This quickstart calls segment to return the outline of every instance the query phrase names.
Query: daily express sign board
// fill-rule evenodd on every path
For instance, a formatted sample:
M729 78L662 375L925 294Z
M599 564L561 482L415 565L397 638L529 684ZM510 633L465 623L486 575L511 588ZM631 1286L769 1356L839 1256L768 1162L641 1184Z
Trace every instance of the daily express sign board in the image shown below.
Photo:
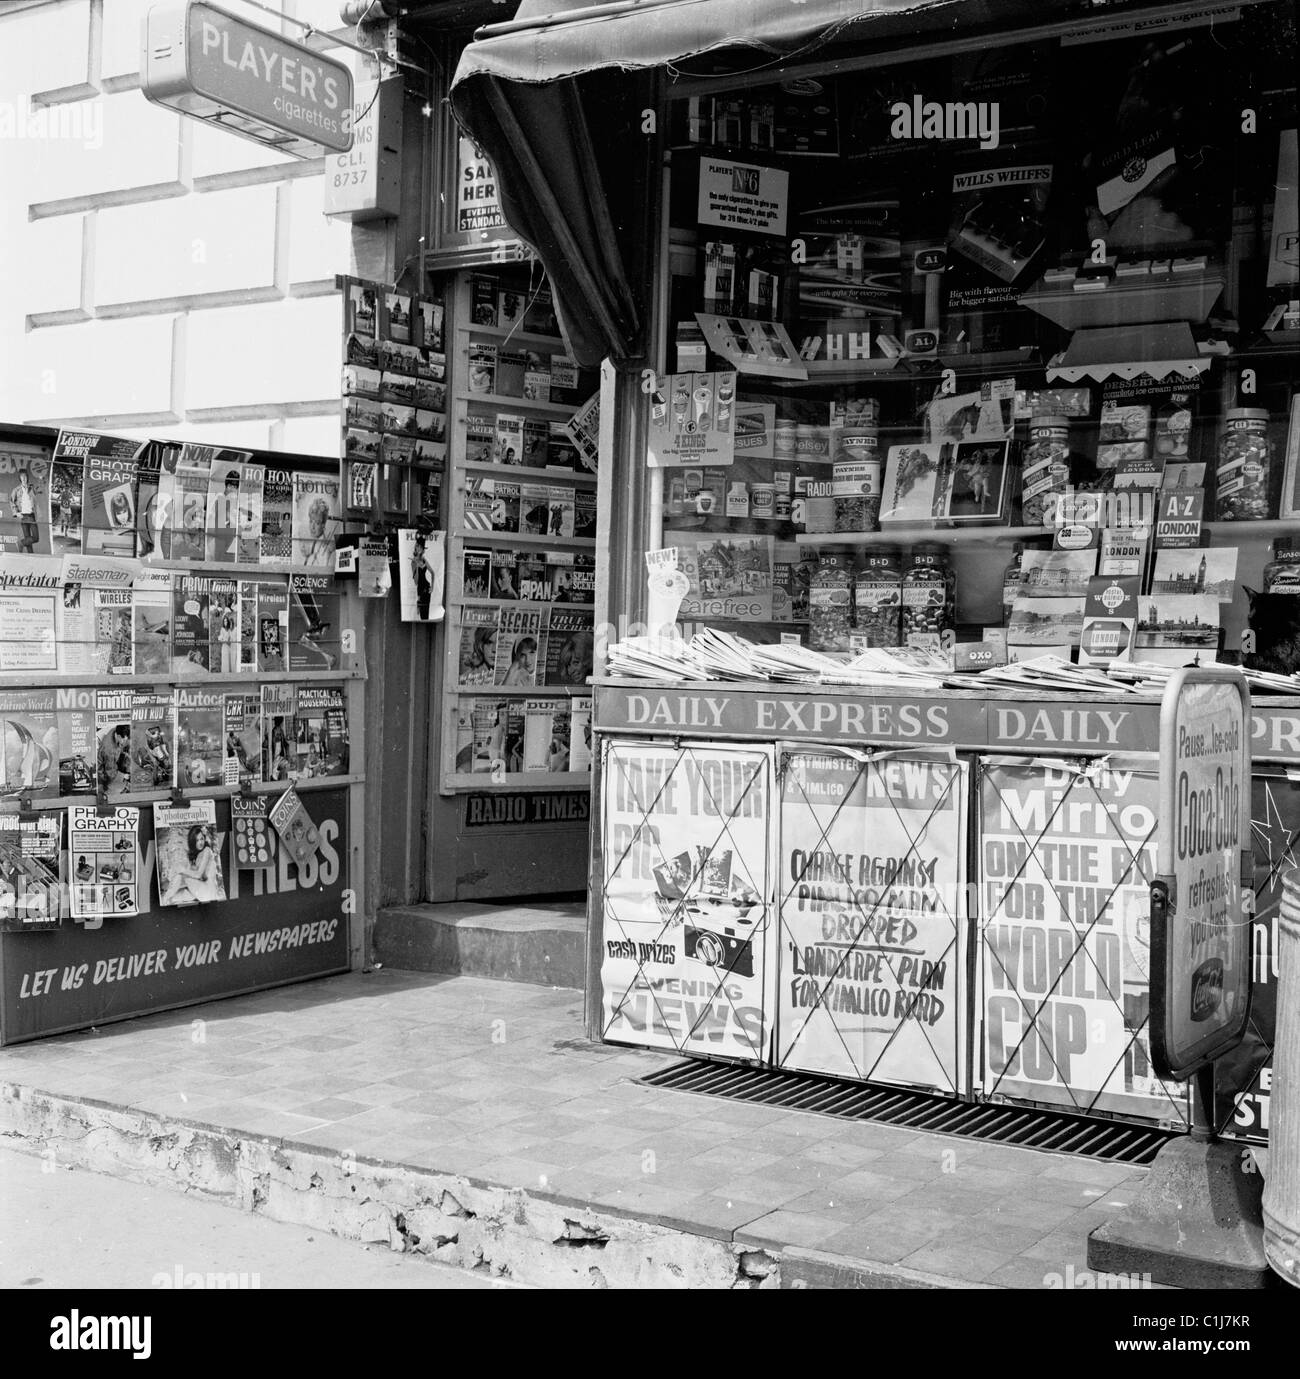
M306 158L348 151L352 145L353 81L348 67L318 51L226 13L202 0L192 0L184 6L154 6L143 25L142 90L148 100L284 152Z

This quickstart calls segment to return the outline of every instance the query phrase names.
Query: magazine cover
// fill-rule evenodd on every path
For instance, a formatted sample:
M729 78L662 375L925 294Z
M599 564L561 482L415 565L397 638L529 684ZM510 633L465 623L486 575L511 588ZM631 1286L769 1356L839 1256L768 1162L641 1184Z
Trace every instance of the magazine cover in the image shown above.
M262 871L270 870L275 866L276 848L275 835L269 824L267 799L265 795L237 795L231 797L230 805L231 811L233 857L235 868Z
M96 773L97 792L107 798L131 792L131 732L134 692L129 689L115 690L97 690L95 700Z
M424 532L410 527L401 527L397 530L400 616L404 622L432 623L441 621L445 616L445 533L440 531Z
M314 855L319 845L319 833L310 815L296 790L291 786L271 807L269 817L280 843L296 865L301 866Z
M542 615L540 611L512 608L500 609L500 629L497 637L493 677L493 683L505 687L529 687L538 684L538 661L542 631Z
M524 595L521 591L519 576L519 563L515 552L508 550L493 550L490 559L490 597L495 600L516 601L522 598L535 598L534 594Z
M592 702L588 697L570 700L570 750L569 771L590 771L592 762L592 728L591 724Z
M162 558L163 509L160 497L164 462L166 457L179 454L179 445L153 440L146 442L137 459L136 492L135 552L137 558L144 561L154 561Z
M222 782L224 754L223 692L216 688L177 686L174 691L175 744L174 749L175 776L173 784L180 789L203 788Z
M239 578L238 583L239 629L240 634L238 662L240 672L252 672L257 670L257 602L258 580L251 578Z
M591 488L579 488L574 493L574 521L573 536L580 538L593 539L597 536L596 516L597 510L596 491Z
M569 770L569 712L568 701L563 699L530 699L525 701L520 768L523 772L564 771Z
M103 437L88 455L85 468L82 511L83 549L87 555L111 555L127 558L134 557L137 519L136 499L137 457L143 446L135 441L114 442L113 438Z
M484 480L483 489L491 494L490 520L492 531L504 533L515 533L519 532L520 485L499 480Z
M476 413L472 413L467 416L465 423L466 450L465 457L467 462L480 463L492 463L496 457L496 436L494 420L491 416Z
M295 690L292 684L263 684L261 691L262 779L267 782L289 780L295 768L293 750L296 739L295 718Z
M471 709L472 740L471 773L489 773L506 769L506 748L505 743L509 706L506 700L477 699Z
M491 553L486 549L466 548L463 552L462 596L467 599L474 598L485 598L490 596L490 579Z
M289 578L287 664L289 670L331 670L337 668L341 651L341 615L340 594L332 574L292 574Z
M138 691L133 694L131 705L131 767L130 782L132 792L171 789L174 777L174 739L173 702L171 691Z
M164 530L164 551L168 559L202 562L206 557L206 530L208 494L213 458L219 452L215 447L187 444L182 446L176 465L173 496L169 525Z
M566 538L575 536L575 500L573 488L565 485L553 485L548 488L548 506L549 514L547 535Z
M292 563L296 565L319 566L333 570L335 537L340 530L340 484L337 475L307 473L299 471L293 474L291 535L292 539Z
M95 712L96 691L88 687L60 687L55 691L59 750L58 775L60 796L90 795L96 792L96 767L97 745Z
M215 674L237 674L239 669L240 638L238 581L233 578L212 578L209 594L209 606L208 669Z
M349 762L349 740L344 690L339 686L301 685L297 691L295 738L297 745L297 770L304 779L347 774Z
M550 490L547 485L536 483L524 483L520 485L519 508L519 533L527 535L546 535L549 529L551 517L550 506Z
M523 436L525 418L520 414L498 413L496 418L494 458L495 462L507 466L519 466L523 464L524 441Z
M261 699L259 693L225 693L223 701L224 740L223 783L232 786L261 782Z
M535 602L552 602L554 592L550 572L550 557L569 553L540 550L530 550L519 554L509 553L515 560L515 582L520 600Z
M533 468L547 468L549 461L548 447L549 433L548 423L544 419L525 417L523 424L523 446L521 462L523 466Z
M50 530L50 490L52 452L39 446L11 443L0 444L0 557L14 554L49 556L52 552Z
M58 636L57 607L61 597L63 560L49 555L0 560L0 671L55 671L58 667Z
M58 797L59 790L59 743L54 690L26 689L22 690L0 690L0 798L13 799L28 792L33 799Z
M68 846L71 875L71 911L74 919L97 920L113 916L126 917L138 913L140 868L139 833L140 812L139 807L120 805L110 812L104 812L95 806L71 805L68 810Z
M240 503L244 464L251 460L251 452L235 450L220 449L215 451L210 468L205 511L205 538L206 560L211 563L234 563L240 559Z
M99 618L101 607L97 601L97 591L114 590L125 595L126 604L103 605L102 610L107 614L111 607L126 611L128 629L130 625L130 593L134 568L131 564L110 558L72 554L63 556L61 593L56 605L56 631L58 647L59 670L66 673L108 675L116 626L112 617ZM133 629L126 632L128 641L133 635Z
M164 676L170 673L172 666L172 627L173 605L172 574L166 570L140 569L134 576L132 587L132 607L135 674Z
M256 604L257 649L257 671L262 672L284 671L287 667L288 618L289 598L287 583L283 581L259 581L257 585Z
M154 804L155 853L159 902L164 907L204 904L225 901L226 895L221 856L224 849L224 834L217 833L215 799L188 801L184 806L158 802Z
M60 874L60 859L63 817L62 811L48 810L25 814L0 814L0 929L12 932L35 932L58 927L64 908Z
M264 477L260 549L260 562L271 567L287 567L293 558L292 534L293 512L293 473L288 470L267 468Z
M61 431L56 442L50 473L48 492L51 553L61 555L82 551L82 505L86 455L92 440L83 433Z
M135 673L133 602L132 590L129 586L125 588L94 588L96 660L105 662L105 669L109 675L130 675Z
M493 607L463 606L460 613L460 637L457 684L464 687L491 685L493 680L501 610Z
M210 614L212 579L208 576L190 575L176 575L173 585L173 600L172 665L175 673L189 675L208 671L210 666Z
M587 678L593 674L594 651L594 636L593 613L554 606L550 611L546 653L544 681L545 685L585 686Z

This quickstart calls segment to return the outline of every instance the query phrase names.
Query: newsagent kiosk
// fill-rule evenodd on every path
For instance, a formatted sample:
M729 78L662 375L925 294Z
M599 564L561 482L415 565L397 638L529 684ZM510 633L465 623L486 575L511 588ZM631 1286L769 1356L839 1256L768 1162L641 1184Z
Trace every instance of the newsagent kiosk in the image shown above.
M451 103L501 172L507 219L545 261L575 355L600 362L603 485L597 619L608 631L593 690L596 739L588 999L590 1032L601 1039L972 1099L1032 1104L1181 1128L1188 1123L1187 1088L1159 1078L1150 1059L1148 884L1155 860L1158 685L1170 666L1244 661L1254 677L1255 1004L1248 1039L1218 1066L1215 1123L1247 1137L1267 1132L1279 874L1300 831L1300 639L1300 357L1295 3L1104 4L1101 0L836 0L578 5L543 0L478 33L458 67Z

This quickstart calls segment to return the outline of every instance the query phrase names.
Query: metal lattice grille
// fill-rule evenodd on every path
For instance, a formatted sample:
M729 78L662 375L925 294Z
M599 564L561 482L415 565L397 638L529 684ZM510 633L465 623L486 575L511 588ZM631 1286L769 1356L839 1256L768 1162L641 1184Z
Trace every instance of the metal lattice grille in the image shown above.
M638 1079L645 1085L822 1114L850 1120L887 1124L946 1135L1145 1166L1151 1162L1162 1145L1182 1132L1003 1104L969 1104L903 1089L856 1085L806 1075L690 1060Z

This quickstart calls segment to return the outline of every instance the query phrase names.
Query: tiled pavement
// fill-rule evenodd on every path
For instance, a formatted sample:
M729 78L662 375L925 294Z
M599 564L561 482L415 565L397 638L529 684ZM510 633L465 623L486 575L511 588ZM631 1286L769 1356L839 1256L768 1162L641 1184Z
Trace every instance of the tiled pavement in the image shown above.
M479 1181L582 1202L700 1234L768 1249L793 1246L973 1284L1042 1288L1048 1274L1085 1270L1087 1233L1132 1200L1145 1172L1109 1164L639 1086L632 1080L675 1060L669 1055L590 1044L583 1035L581 997L574 991L386 970L333 978L0 1050L0 1082L386 1161L470 1176Z

